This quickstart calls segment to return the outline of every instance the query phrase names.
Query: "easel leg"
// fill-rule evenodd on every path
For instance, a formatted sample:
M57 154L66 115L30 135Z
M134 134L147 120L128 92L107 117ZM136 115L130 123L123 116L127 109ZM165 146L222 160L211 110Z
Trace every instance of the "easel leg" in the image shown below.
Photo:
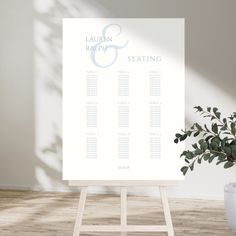
M167 196L166 192L166 188L162 186L159 187L159 188L161 196L162 203L164 212L165 219L168 230L168 236L174 236L174 231L171 217L169 205Z
M121 221L121 226L126 226L127 224L127 187L121 187L121 214L120 212L121 219L120 217ZM127 232L121 232L121 236L127 236Z
M87 191L88 187L82 187L80 195L80 199L79 202L77 215L75 225L74 227L74 231L73 236L79 236L80 234L80 227L82 223L82 219L85 205L87 195Z

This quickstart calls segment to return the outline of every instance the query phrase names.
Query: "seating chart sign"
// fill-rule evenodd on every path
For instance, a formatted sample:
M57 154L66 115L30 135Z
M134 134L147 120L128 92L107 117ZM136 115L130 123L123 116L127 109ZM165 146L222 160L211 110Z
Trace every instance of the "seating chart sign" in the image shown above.
M184 80L184 19L154 19L88 18L79 19L73 18L63 19L63 179L69 180L183 180L180 170L182 162L178 157L184 148L181 144L174 144L175 133L184 127L184 95L185 91Z

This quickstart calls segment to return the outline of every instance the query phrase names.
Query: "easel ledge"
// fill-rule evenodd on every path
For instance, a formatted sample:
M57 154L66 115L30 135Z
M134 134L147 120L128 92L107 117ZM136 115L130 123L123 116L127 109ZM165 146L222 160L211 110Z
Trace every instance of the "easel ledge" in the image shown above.
M80 186L81 188L80 198L79 202L77 215L74 228L73 236L79 236L81 232L120 232L122 236L127 236L127 232L167 232L169 236L174 236L174 231L172 222L166 190L167 187L175 185L181 181L172 180L160 181L146 180L148 181L143 180L139 181L138 180L132 181L133 180L111 181L93 181L69 181L70 186ZM121 198L120 205L121 203L120 212L120 225L82 225L82 219L84 211L88 188L90 186L115 186L120 187L120 192ZM167 225L127 225L127 188L133 186L155 186L159 187L160 193L166 224Z
M69 183L70 186L76 186L80 187L87 186L85 187L94 186L115 186L119 187L124 186L128 187L143 186L150 186L148 187L155 186L165 186L167 187L177 185L182 182L184 181L180 180L104 180L70 180Z

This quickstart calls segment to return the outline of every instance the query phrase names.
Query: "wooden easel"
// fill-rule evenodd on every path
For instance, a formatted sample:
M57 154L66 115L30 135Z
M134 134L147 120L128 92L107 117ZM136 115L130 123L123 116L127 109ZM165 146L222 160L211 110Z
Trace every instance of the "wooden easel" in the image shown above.
M81 181L70 181L70 184L80 186L82 187L79 202L77 215L74 228L73 236L79 236L81 232L121 232L121 236L126 236L128 232L167 232L169 236L174 236L174 232L169 206L168 200L166 192L166 188L171 185L176 184L176 181ZM87 194L88 186L119 186L121 190L121 200L120 225L82 225L82 220ZM127 225L127 188L130 186L158 186L160 191L160 195L163 207L166 225Z

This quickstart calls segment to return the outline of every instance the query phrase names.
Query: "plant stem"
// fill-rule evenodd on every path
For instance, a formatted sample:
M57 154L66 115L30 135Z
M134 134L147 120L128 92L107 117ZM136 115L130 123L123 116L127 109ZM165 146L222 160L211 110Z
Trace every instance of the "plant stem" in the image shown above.
M235 162L235 160L225 154L225 153L213 150L209 150L208 154L209 153L213 153L220 154L224 154L226 158L228 158L233 162Z
M224 123L218 118L214 115L207 111L203 110L203 113L207 114L215 118L220 124L225 125L225 123ZM236 138L236 135L234 134L233 133L230 128L229 129L227 122L226 124L226 128L232 135L233 136Z

